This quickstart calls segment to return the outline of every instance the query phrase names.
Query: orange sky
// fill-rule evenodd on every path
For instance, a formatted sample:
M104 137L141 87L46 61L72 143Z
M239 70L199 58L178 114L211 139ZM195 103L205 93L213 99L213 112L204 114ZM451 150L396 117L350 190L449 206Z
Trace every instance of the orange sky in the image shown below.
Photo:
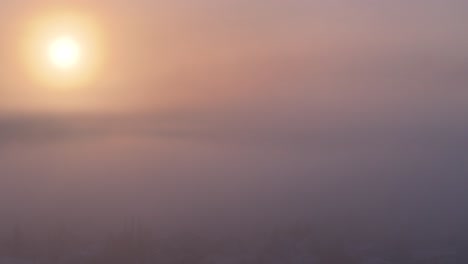
M371 60L386 60L385 55L406 57L406 53L429 53L439 56L451 56L450 53L467 54L461 42L467 42L460 34L463 26L460 16L447 17L450 11L458 10L456 4L446 4L442 10L436 3L428 4L422 12L410 5L397 3L381 6L365 5L364 1L338 5L318 1L314 4L307 1L294 0L289 3L272 2L267 5L260 0L252 2L201 1L163 1L158 4L146 1L59 2L55 1L30 1L7 3L2 16L5 39L0 51L4 58L0 65L3 70L3 107L18 109L24 108L51 109L58 111L116 108L120 110L127 108L207 107L247 101L262 101L262 85L256 75L276 75L280 71L278 78L305 78L305 82L323 82L330 78L346 82L347 67L352 69L353 62L372 64ZM102 50L102 67L84 87L67 91L57 91L27 75L24 62L18 59L24 55L18 46L28 32L24 29L26 24L63 11L70 10L78 16L91 17L99 35L99 45ZM289 90L291 96L298 94L297 98L331 96L330 92L315 86L314 91ZM305 73L295 72L287 77L286 69L301 68ZM305 67L310 68L311 74L320 78L308 77ZM282 96L286 89L277 88L278 96Z

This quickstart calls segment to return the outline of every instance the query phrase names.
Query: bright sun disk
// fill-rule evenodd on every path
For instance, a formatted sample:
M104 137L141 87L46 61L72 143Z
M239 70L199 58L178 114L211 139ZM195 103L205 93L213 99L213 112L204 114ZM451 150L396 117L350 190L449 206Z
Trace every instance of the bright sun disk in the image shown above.
M77 66L81 58L82 52L81 47L77 40L70 36L62 36L55 39L49 44L48 51L48 55L51 62L54 66L60 69L69 69Z

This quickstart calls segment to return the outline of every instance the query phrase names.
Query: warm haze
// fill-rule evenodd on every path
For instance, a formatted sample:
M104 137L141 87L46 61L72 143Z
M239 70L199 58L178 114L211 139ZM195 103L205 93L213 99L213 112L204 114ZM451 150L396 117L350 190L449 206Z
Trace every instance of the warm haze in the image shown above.
M255 264L428 263L419 252L442 252L441 263L466 263L467 192L466 161L468 62L468 3L460 0L369 1L365 0L164 0L42 1L0 1L0 203L1 229L6 238L0 236L0 264L4 255L33 263L31 255L46 264L64 263L86 248L94 262L80 259L77 263L243 263ZM36 234L29 244L48 239L48 235L63 232L79 245L53 256L54 250L29 246L26 254L2 253L4 240L20 228L24 234ZM138 236L152 229L158 241L148 247L146 262L119 256L131 248L127 239L118 250L102 241L128 227L138 225ZM195 237L217 242L203 248ZM100 259L106 246L112 247L106 261ZM87 238L78 243L68 233ZM188 257L177 262L175 256Z

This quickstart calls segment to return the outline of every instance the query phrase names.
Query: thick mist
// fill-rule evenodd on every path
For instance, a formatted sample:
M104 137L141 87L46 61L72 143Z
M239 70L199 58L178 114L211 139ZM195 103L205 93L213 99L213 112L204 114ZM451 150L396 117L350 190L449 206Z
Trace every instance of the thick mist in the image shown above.
M468 39L465 34L466 16L462 1L387 2L380 5L366 1L287 1L236 1L201 1L162 3L160 7L146 1L130 4L124 1L81 4L85 10L97 9L109 34L110 65L95 85L66 95L42 91L17 72L10 56L0 65L9 71L0 82L0 212L5 230L19 223L28 228L43 230L60 224L78 229L108 231L132 221L163 231L192 230L217 233L256 232L288 226L309 224L326 233L345 233L350 235L401 234L447 235L460 233L466 222L466 157L468 125L466 117ZM19 14L32 11L34 5L23 12L22 5L8 4ZM15 36L9 25L1 28L9 38ZM1 53L9 54L9 48L4 46Z

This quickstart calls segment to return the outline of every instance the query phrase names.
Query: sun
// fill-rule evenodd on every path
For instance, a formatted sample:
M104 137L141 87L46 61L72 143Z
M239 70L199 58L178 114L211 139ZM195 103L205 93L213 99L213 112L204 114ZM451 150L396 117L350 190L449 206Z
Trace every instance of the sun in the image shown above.
M67 35L63 35L52 39L48 46L48 52L47 50L48 57L53 66L61 70L68 70L74 68L79 64L82 57L82 47L78 41L72 36Z
M48 91L76 91L89 88L99 81L107 66L106 62L108 57L107 35L102 26L101 19L85 10L71 10L59 8L29 15L30 19L22 22L18 54L21 59L26 79L33 86L49 89Z

